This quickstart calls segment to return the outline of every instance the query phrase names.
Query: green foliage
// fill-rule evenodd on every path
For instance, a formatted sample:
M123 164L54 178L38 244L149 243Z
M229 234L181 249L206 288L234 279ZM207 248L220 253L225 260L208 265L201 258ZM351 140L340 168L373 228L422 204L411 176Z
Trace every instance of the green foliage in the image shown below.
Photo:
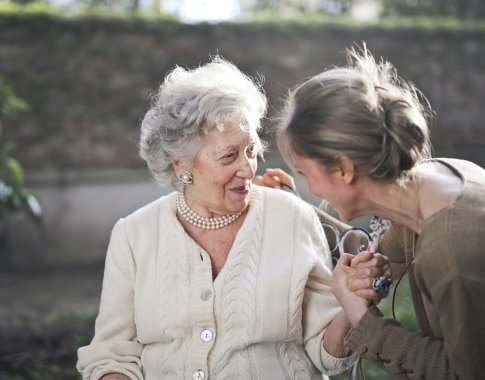
M416 16L439 17L452 17L465 20L475 20L485 18L485 2L481 1L445 0L380 0L381 16L413 17ZM354 6L359 5L359 1L355 0L286 0L279 1L274 0L239 0L243 10L246 14L258 16L261 13L273 13L279 17L290 14L301 13L311 13L316 12L328 15L344 15L349 14Z
M0 14L17 15L47 15L65 18L88 17L113 18L134 18L176 21L178 20L176 16L162 12L158 9L153 8L140 10L136 1L134 1L128 6L114 6L104 1L91 0L74 2L72 6L68 7L62 7L53 5L40 0L24 3L10 0L0 1Z
M481 1L446 0L382 0L385 15L406 16L428 16L432 17L436 16L445 17L455 17L461 19L479 19L485 17L485 2Z
M25 210L35 216L40 216L41 210L39 201L34 194L24 188L24 182L25 180L23 170L20 163L10 155L15 146L12 142L8 142L0 146L0 221L4 219L9 213L19 210ZM0 79L0 138L2 135L2 120L16 112L27 109L27 104L23 101L15 96L12 89Z
M317 12L294 12L283 15L267 10L258 12L252 15L250 19L243 19L237 22L244 23L273 24L283 25L286 24L303 25L307 26L318 25L339 25L351 27L357 25L346 15L340 15L334 16Z
M475 20L466 20L455 17L405 16L407 17L399 17L391 16L381 17L378 21L371 23L356 22L348 15L331 15L315 12L297 12L283 16L277 14L270 11L255 13L250 20L241 20L237 23L250 23L273 24L282 26L289 25L304 25L305 27L320 26L333 26L354 29L365 28L369 27L386 30L399 29L441 30L485 30L485 19Z
M27 104L22 100L16 97L12 90L9 86L5 84L3 80L0 77L0 138L2 133L1 124L1 120L5 117L18 111L21 111L27 109Z
M396 4L422 2L421 0L382 0L384 7L379 19L372 23L358 22L351 18L348 11L353 3L351 0L334 0L326 2L327 7L318 7L311 1L288 0L284 2L265 0L248 6L243 0L241 7L241 16L233 23L255 23L284 25L304 25L308 27L325 25L332 26L341 26L347 28L362 28L370 25L375 28L390 29L406 28L436 30L485 30L485 17L462 17L460 13L444 12L418 11L419 7L405 10ZM129 0L125 3L112 0L73 0L73 4L69 7L61 7L52 5L41 0L0 0L0 14L25 16L48 15L63 18L78 18L89 17L113 19L129 19L180 22L179 18L156 7L139 9L136 0ZM334 4L331 8L327 4Z
M456 17L432 16L418 15L416 16L395 17L391 16L382 17L378 22L378 26L389 29L402 28L412 28L424 30L485 30L485 19L467 20Z
M0 14L17 14L40 15L48 15L61 16L67 13L64 9L45 3L41 1L34 1L30 2L22 3L11 1L7 1L3 2L0 2Z

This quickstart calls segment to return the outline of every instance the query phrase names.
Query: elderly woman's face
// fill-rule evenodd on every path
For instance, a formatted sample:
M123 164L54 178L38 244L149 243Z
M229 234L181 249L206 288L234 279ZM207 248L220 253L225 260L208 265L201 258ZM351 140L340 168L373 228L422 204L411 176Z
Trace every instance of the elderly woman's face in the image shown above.
M250 189L257 167L257 155L254 138L243 131L236 125L226 123L223 132L215 128L203 137L203 145L191 170L194 178L193 184L186 186L185 194L188 205L196 212L204 216L214 216L235 213L243 210L248 206Z

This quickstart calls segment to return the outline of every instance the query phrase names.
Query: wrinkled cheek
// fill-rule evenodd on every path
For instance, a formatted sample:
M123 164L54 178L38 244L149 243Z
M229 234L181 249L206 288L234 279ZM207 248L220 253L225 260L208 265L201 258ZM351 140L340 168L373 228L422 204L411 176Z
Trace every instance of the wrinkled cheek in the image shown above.
M251 163L252 170L253 170L252 176L254 179L255 174L257 171L258 164L257 163L257 159L253 159L255 160Z

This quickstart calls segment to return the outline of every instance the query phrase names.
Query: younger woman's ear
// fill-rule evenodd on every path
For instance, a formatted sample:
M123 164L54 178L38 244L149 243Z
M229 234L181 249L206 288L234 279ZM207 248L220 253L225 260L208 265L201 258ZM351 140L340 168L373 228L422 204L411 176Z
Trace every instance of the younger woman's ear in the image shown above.
M341 177L345 184L350 184L354 181L355 177L355 166L351 160L347 157L346 156L343 156L339 157L339 162L338 166L341 173Z

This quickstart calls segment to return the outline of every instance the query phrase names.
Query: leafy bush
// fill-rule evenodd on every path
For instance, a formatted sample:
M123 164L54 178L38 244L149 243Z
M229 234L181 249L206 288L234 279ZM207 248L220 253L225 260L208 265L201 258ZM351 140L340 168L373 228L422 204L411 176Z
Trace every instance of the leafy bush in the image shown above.
M11 326L0 326L0 334L2 338L2 344L0 348L0 380L43 380L48 379L71 380L79 380L80 376L76 369L77 353L77 348L89 344L94 330L94 316L74 315L69 318L60 319L52 322L39 325L28 323Z
M39 217L41 213L40 203L34 194L25 189L24 184L25 180L23 170L19 162L10 155L16 145L11 142L0 144L0 221L4 220L13 211L24 210L35 217ZM16 112L27 109L27 104L23 101L15 96L12 89L0 78L0 137L2 137L3 128L2 127L2 120Z

